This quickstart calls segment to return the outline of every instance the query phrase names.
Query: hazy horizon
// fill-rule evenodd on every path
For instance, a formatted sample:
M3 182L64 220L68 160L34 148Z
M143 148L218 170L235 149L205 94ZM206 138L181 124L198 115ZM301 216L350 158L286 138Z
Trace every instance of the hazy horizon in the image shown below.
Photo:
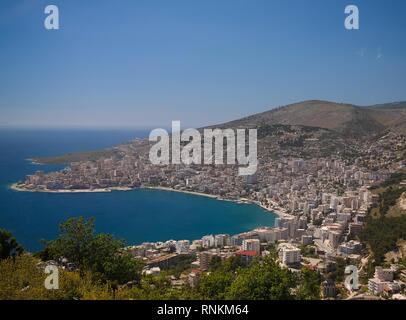
M75 124L30 124L18 123L20 124L4 123L0 123L0 129L36 130L99 130L113 130L111 131L120 130L126 131L133 130L152 130L158 128L162 128L168 131L171 131L171 123L151 125L147 126L125 124L127 125L113 124L115 125L103 124L85 124L81 125ZM284 105L275 106L253 113L244 115L238 118L233 118L227 119L223 122L238 120L244 117L253 115L254 114L269 111L276 108L290 104L282 104ZM221 124L221 122L200 124L196 126L186 124L181 122L181 128L183 129L195 127L201 127ZM360 107L371 107L379 104L363 105L357 105L347 102L327 101L330 102L348 104ZM321 99L311 99L307 100L293 102L292 104L303 102L306 101L319 100ZM403 102L405 101L388 101L387 104Z

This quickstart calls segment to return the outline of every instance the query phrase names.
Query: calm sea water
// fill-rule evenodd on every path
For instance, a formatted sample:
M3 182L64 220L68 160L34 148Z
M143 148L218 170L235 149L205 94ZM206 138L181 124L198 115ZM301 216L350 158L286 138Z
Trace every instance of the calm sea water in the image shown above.
M274 226L275 215L267 212L254 205L244 205L192 195L166 191L144 190L137 190L125 192L68 194L57 194L18 192L11 190L9 186L37 170L49 171L61 169L63 167L55 165L50 166L34 165L25 159L32 157L58 155L69 152L93 150L104 148L128 141L136 137L146 137L147 131L101 130L24 130L0 129L0 228L9 229L26 249L34 251L41 249L40 239L53 239L58 233L58 224L70 217L75 216L96 217L96 232L107 232L125 240L129 244L135 244L147 241L157 241L173 239L196 239L206 234L215 233L237 233L249 230L259 226Z

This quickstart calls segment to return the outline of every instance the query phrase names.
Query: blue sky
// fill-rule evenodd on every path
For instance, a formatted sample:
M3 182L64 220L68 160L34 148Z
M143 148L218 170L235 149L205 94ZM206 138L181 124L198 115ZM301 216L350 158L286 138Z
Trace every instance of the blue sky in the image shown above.
M266 110L272 107L309 99L323 99L364 105L394 101L406 100L406 18L406 0L381 1L329 0L165 0L123 0L119 1L89 0L0 0L0 125L19 126L144 127L169 126L171 120L181 120L182 126L196 126L217 123ZM349 4L358 5L360 12L360 30L350 32L344 28L344 7ZM44 9L47 4L56 4L60 11L60 30L49 31L44 28Z

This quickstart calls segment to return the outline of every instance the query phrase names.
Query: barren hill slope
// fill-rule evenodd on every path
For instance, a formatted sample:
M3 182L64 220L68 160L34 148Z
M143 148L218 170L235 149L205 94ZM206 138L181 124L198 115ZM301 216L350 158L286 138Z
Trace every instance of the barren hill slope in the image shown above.
M221 127L260 127L266 125L282 124L287 125L294 125L323 128L356 138L366 138L372 135L379 134L389 129L404 133L406 132L406 103L394 103L365 107L319 100L310 100L277 108L223 124Z

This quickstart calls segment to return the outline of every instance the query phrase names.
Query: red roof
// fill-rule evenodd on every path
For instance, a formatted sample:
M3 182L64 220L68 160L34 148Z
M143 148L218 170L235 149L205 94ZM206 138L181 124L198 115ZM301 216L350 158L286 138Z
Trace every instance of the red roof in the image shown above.
M192 269L191 272L197 274L201 273L201 270L199 269Z
M240 250L242 251L238 251L237 250L236 255L251 256L256 256L257 254L257 252L256 251L248 250Z

